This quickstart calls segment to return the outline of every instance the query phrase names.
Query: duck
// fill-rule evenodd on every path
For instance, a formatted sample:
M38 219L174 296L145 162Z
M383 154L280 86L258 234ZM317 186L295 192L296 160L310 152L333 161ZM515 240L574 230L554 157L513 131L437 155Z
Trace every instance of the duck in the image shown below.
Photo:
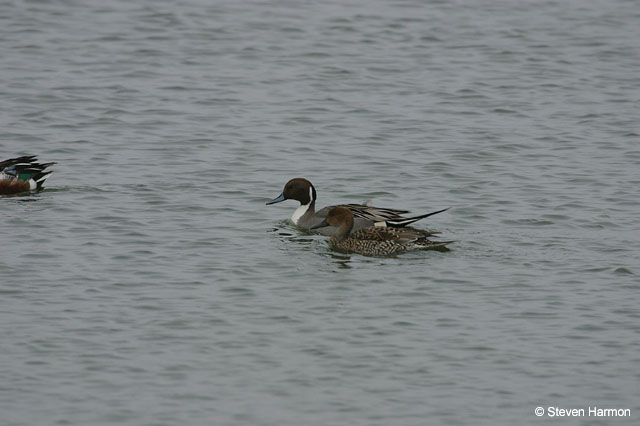
M337 228L336 232L329 238L329 244L332 248L339 251L377 257L390 256L410 251L432 249L446 249L446 245L454 241L435 242L427 238L439 233L410 228L377 227L373 226L351 232L354 225L354 216L350 209L341 206L337 206L330 209L323 221L311 227L311 229L319 229L330 226Z
M319 224L326 218L329 211L336 206L327 206L316 212L315 207L317 196L316 189L310 181L304 178L294 178L287 182L281 194L277 197L267 202L266 205L276 204L290 199L299 201L300 205L293 213L291 220L297 226L306 230L311 230L313 226ZM396 209L375 207L367 203L362 204L343 204L339 206L349 209L354 217L353 232L370 226L383 227L402 228L419 220L448 210L448 208L413 217L404 217L409 211ZM314 228L316 232L330 237L337 230L333 225L321 228Z
M40 189L52 171L44 171L50 166L56 164L55 162L43 163L38 163L36 156L29 155L8 159L0 162L0 195L4 195L15 194Z

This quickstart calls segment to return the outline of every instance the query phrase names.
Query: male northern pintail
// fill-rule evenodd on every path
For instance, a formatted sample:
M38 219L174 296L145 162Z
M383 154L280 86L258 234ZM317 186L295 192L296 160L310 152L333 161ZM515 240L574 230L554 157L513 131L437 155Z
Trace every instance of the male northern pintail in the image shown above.
M52 162L48 163L38 163L35 156L23 156L16 158L10 159L0 162L0 195L14 194L24 192L41 188L51 171L45 171L46 168L56 163Z
M340 206L336 206L329 211L325 220L311 227L311 229L319 229L329 226L337 227L337 232L329 238L329 243L332 248L340 251L357 253L368 256L389 256L408 251L441 248L453 241L437 242L431 241L427 238L438 233L409 228L373 227L364 228L351 233L354 223L354 216L350 210Z
M287 182L282 193L274 199L265 204L270 205L290 199L299 201L300 205L292 215L291 220L300 227L310 229L324 220L332 206L325 207L315 212L316 191L311 182L303 178L295 178ZM350 210L354 217L353 232L371 226L401 228L419 220L447 210L445 209L413 217L402 217L409 211L374 207L367 204L345 204L341 206ZM324 235L333 235L336 227L331 226L316 230Z

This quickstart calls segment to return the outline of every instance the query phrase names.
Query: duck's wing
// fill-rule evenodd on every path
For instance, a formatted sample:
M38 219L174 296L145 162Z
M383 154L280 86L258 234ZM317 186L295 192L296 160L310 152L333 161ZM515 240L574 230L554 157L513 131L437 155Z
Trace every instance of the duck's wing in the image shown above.
M395 227L397 228L404 227L424 218L446 211L448 208L412 217L404 217L403 214L409 213L409 211L405 210L382 208L375 207L367 205L350 204L341 205L347 208L353 213L355 219L363 219L379 226Z
M402 210L376 207L368 205L358 204L345 204L341 206L349 209L355 217L358 217L369 220L373 222L381 222L394 219L403 219L401 215L410 212L406 210Z
M27 166L31 164L36 161L37 157L35 156L22 156L20 157L14 158L6 160L0 162L0 172L6 169L14 166L23 165Z
M350 238L378 241L393 241L399 243L410 243L423 240L426 240L430 237L438 234L441 232L433 231L426 231L417 229L409 228L368 227L351 234Z

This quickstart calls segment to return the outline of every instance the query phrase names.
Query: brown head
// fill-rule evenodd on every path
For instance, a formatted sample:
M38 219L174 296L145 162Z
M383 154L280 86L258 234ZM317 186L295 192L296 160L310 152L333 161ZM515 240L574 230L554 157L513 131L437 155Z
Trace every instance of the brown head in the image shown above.
M329 211L326 218L327 223L330 225L338 228L346 224L347 225L353 226L354 219L353 215L349 209L340 206L336 206Z
M333 226L337 228L337 231L332 238L341 239L347 238L354 225L354 217L350 210L344 207L336 206L331 209L324 220L320 223L310 228L315 229L327 226Z
M293 199L299 201L301 205L307 205L316 200L316 192L311 182L303 178L294 178L287 182L281 195L265 204L269 205L277 203L290 199Z

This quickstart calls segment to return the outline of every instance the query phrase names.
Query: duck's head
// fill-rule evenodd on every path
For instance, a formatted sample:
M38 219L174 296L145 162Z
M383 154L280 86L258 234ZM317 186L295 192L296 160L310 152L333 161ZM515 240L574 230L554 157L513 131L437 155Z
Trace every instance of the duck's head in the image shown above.
M337 206L328 211L326 218L322 222L311 227L310 229L316 229L328 226L332 226L338 228L338 235L348 235L352 228L354 223L354 218L352 213L348 208Z
M270 205L284 201L288 199L293 199L299 201L301 205L307 205L316 200L316 191L311 182L303 178L294 178L287 182L282 193L277 197L265 204Z

